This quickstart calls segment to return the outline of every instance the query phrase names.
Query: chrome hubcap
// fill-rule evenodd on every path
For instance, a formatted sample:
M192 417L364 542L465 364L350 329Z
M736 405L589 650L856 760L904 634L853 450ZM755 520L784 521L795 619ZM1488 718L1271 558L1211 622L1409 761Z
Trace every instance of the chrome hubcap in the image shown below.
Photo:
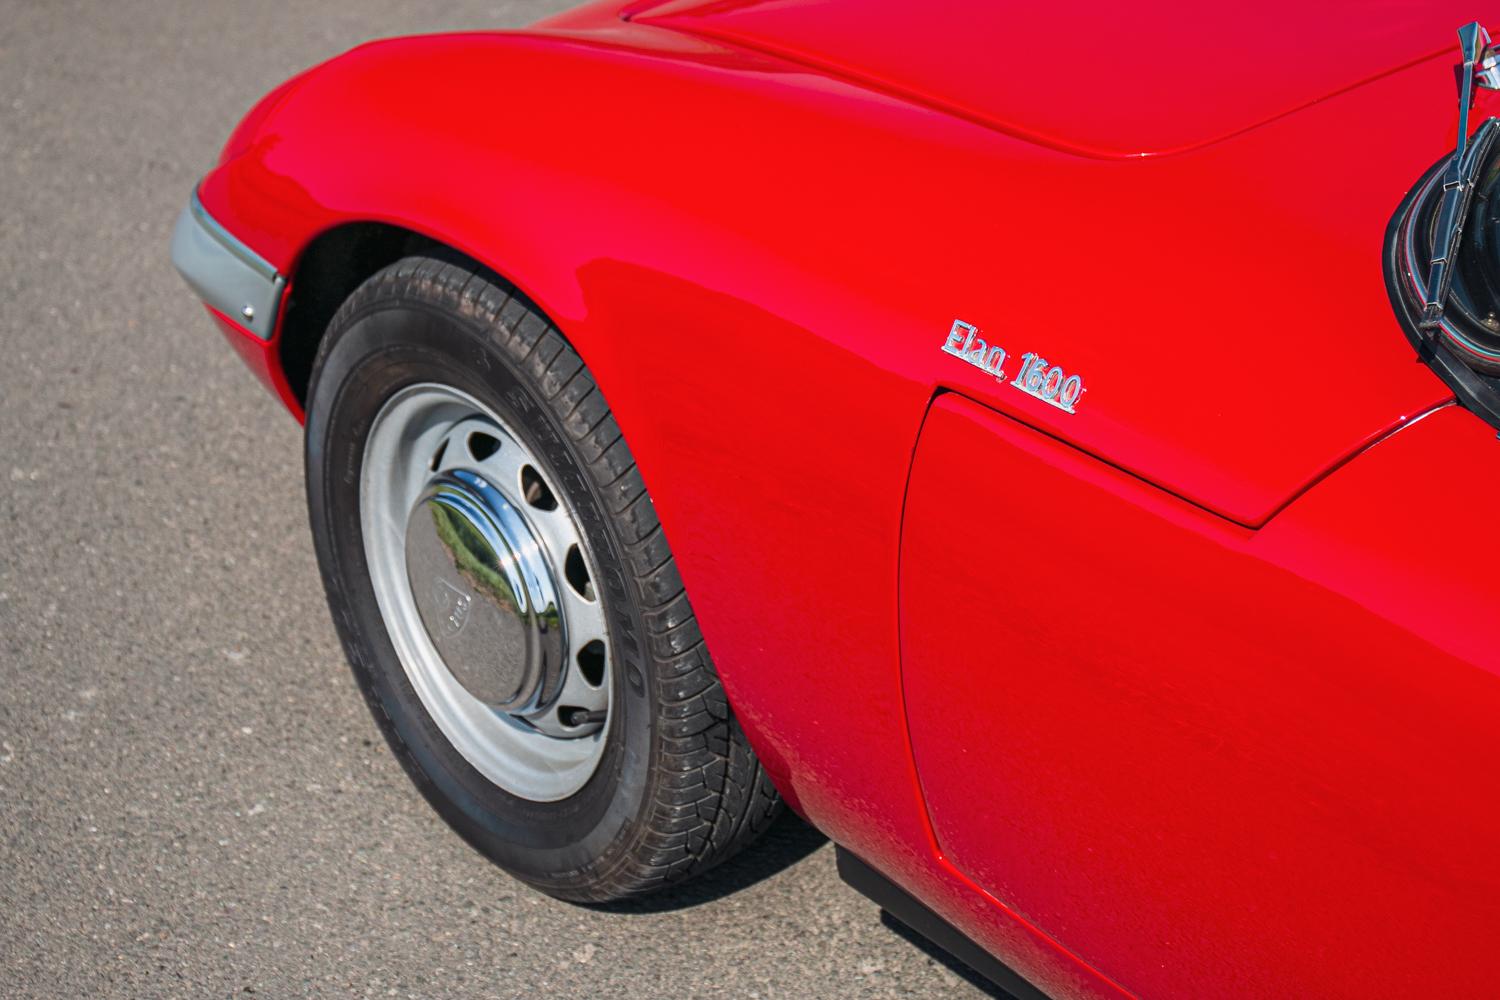
M406 675L430 716L458 752L487 778L517 796L552 802L575 793L596 769L605 742L612 687L608 636L603 609L594 591L591 559L573 512L536 456L498 415L468 395L446 386L426 383L399 391L381 410L369 430L361 482L361 525L370 577L386 628Z
M560 690L567 652L561 605L541 544L524 519L492 484L471 472L460 470L438 476L413 508L406 532L406 565L413 598L422 621L455 679L475 698L502 712L525 713L547 706Z

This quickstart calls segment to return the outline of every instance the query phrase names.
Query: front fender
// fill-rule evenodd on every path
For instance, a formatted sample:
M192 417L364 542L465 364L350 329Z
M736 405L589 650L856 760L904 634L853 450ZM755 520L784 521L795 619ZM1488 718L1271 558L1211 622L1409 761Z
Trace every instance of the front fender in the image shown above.
M757 131L766 132L766 61L705 42L620 22L605 31L431 36L366 45L317 68L273 105L234 154L203 180L198 196L217 222L295 283L300 258L322 233L356 222L397 226L457 250L508 279L559 326L588 365L623 428L667 530L735 706L783 793L829 831L877 860L926 848L925 830L906 755L893 627L895 546L906 465L932 387L900 375L893 360L855 347L863 332L891 323L883 301L857 300L778 246L745 238L735 218L733 189L710 211L681 194L680 178L730 154L723 120L708 129L712 108L762 116ZM846 745L849 770L893 802L872 810L867 794L849 795L823 766L801 763L818 718L798 720L779 704L791 691L784 673L822 684L808 655L878 674L848 709L869 734ZM745 593L787 591L780 566L760 539L769 530L790 540L811 525L835 528L798 542L814 569L796 583L809 594L796 613L770 627L746 604ZM838 592L849 601L838 635L809 651L805 617L822 620L817 595ZM775 288L802 316L775 315L748 299L747 288ZM860 428L860 449L851 452L843 418ZM890 762L883 775L869 765L875 745ZM828 676L830 705L843 680ZM817 254L804 237L789 245ZM700 171L695 190L713 186Z

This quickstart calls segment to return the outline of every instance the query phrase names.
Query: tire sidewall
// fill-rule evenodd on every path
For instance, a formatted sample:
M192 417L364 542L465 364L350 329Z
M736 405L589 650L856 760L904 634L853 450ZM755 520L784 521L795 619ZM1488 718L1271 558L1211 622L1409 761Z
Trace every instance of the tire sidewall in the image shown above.
M408 294L363 302L335 318L315 366L308 395L306 441L308 500L312 530L328 601L352 670L390 745L426 797L460 834L515 874L559 895L599 879L628 851L649 794L656 713L650 699L644 652L637 638L646 630L621 572L623 549L587 469L530 373L510 359L488 325L463 318L443 303L414 298ZM408 679L380 616L364 553L359 494L366 440L376 414L396 391L421 382L438 382L468 393L491 408L525 438L577 518L595 570L610 632L613 692L606 744L595 772L578 792L558 802L536 802L515 796L486 779L456 751L433 722Z

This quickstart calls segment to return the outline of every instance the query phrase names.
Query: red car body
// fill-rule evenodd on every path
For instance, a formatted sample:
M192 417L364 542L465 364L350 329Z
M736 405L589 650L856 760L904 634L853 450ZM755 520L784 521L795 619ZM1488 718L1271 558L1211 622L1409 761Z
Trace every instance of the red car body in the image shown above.
M288 279L290 307L268 342L215 315L243 358L299 416L309 333L290 315L319 290L306 262L323 240L412 231L476 259L516 284L558 324L593 371L638 456L735 710L786 800L826 833L1053 997L1494 996L1491 945L1500 929L1500 658L1494 636L1500 588L1479 528L1500 481L1496 435L1414 357L1393 316L1379 265L1386 222L1416 178L1453 147L1453 28L1483 11L1441 0L1380 5L1267 1L1248 9L1170 3L973 5L799 0L604 2L521 32L416 38L369 44L292 80L249 114L198 191L205 210ZM1072 413L1010 385L1026 351L1083 381ZM1009 354L1004 381L942 349L957 319Z

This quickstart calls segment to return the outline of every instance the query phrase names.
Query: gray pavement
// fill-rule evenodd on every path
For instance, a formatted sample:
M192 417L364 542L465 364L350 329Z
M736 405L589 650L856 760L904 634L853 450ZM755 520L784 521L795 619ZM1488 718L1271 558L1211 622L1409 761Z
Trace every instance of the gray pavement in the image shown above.
M878 909L838 884L830 845L791 819L741 862L652 904L598 911L552 901L514 882L463 844L432 814L388 754L354 688L326 614L304 516L298 428L238 365L166 261L173 217L240 114L283 77L368 38L418 31L524 24L562 5L495 2L232 3L227 0L0 0L0 997L410 996L493 997L977 997L986 993L962 971L881 922Z

